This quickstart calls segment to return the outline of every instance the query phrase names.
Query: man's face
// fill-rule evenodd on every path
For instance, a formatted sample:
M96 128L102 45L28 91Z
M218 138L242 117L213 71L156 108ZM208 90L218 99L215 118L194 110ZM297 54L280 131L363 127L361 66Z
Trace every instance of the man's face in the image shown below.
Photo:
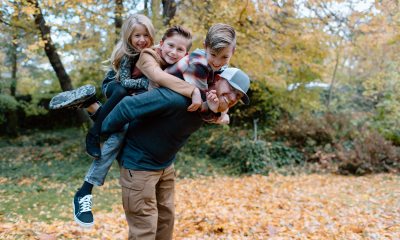
M234 52L234 47L235 46L231 45L229 46L224 48L217 52L209 47L206 47L206 57L208 64L212 69L214 71L220 70L221 68L222 67L228 64Z
M228 109L232 107L243 97L243 93L238 90L237 90L230 85L228 81L222 78L218 75L217 74L217 79L216 84L209 88L215 90L219 100L219 103L218 112L223 112Z

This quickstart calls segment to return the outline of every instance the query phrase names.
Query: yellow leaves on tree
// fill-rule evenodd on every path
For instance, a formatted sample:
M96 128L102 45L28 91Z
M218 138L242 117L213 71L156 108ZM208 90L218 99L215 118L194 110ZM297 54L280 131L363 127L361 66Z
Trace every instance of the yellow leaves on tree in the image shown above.
M37 9L33 6L24 6L21 8L21 12L26 14L28 15L32 15L36 13L37 11Z

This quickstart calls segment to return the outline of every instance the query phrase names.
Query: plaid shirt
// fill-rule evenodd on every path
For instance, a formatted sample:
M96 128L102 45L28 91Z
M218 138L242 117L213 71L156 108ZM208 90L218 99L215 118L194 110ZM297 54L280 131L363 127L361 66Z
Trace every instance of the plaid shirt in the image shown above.
M206 54L205 50L201 49L197 49L191 53L183 58L177 63L169 67L165 70L166 72L184 80L200 89L202 96L203 100L205 100L205 93L208 89L209 85L213 84L215 79L215 75L220 73L227 67L223 67L217 71L213 71L209 65L206 58ZM221 113L215 113L211 111L207 111L205 112L201 112L202 119L207 122L216 122L221 115Z
M224 70L222 69L214 72L208 64L206 57L206 52L202 49L197 49L191 53L183 58L177 63L167 68L166 72L184 80L200 89L203 93L207 91L210 84L214 83L215 74L219 74Z

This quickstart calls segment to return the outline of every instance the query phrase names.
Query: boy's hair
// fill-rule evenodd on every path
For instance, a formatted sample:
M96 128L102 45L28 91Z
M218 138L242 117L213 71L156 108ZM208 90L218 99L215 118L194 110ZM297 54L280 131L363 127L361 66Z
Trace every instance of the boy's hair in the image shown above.
M218 23L209 28L209 29L206 36L205 42L205 46L206 48L210 48L215 51L218 52L224 48L232 45L234 48L236 45L236 35L235 31L233 27L227 24L219 23Z
M175 35L177 35L181 36L185 38L190 41L189 42L187 47L187 51L189 51L192 45L192 35L190 31L184 27L182 26L173 26L166 30L162 38L162 42L163 41L166 39Z
M119 73L120 63L123 56L126 55L129 57L137 56L140 52L140 50L133 47L130 40L133 32L139 24L145 27L149 35L150 43L151 47L154 43L155 29L150 19L144 15L139 14L135 14L128 17L124 22L121 28L120 40L115 46L111 56L111 61L113 69L117 72L117 78L119 77Z

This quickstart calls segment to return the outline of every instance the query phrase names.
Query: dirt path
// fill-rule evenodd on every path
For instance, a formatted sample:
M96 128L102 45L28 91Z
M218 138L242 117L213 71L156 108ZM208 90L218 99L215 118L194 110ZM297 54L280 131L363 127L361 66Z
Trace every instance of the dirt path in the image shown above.
M180 239L381 239L400 239L400 176L383 174L360 177L351 177L331 175L310 175L290 176L272 175L267 177L263 176L253 176L238 178L219 177L188 180L179 180L177 184L175 238ZM95 212L96 224L92 229L83 229L77 226L73 221L65 222L55 222L48 224L37 222L31 222L22 219L16 223L6 222L0 223L0 239L127 239L127 227L121 206L115 205L113 212Z

